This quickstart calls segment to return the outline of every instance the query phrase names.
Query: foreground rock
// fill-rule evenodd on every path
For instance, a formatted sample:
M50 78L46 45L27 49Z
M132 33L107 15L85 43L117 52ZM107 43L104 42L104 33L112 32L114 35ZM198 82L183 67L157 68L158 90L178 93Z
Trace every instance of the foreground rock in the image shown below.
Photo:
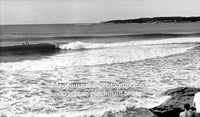
M180 112L184 111L183 110L183 106L185 103L189 103L191 106L193 102L193 98L195 94L195 93L200 92L200 89L198 88L182 87L178 87L180 88L171 89L164 92L164 95L167 95L172 97L160 105L156 107L150 109L142 108L128 108L124 111L117 112L113 112L109 111L105 113L100 117L179 117Z
M158 116L161 117L179 117L179 114L182 110L183 112L183 105L186 103L190 103L188 104L192 105L194 95L196 94L194 93L200 92L200 89L196 88L182 87L177 88L168 90L164 93L164 95L168 95L172 97L165 102L159 106L155 107L149 110Z

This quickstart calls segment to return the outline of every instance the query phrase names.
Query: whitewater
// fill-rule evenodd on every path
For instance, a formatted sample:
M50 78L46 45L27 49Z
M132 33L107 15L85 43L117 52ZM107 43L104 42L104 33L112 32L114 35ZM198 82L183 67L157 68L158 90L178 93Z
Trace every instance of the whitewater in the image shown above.
M157 40L151 39L150 41L146 40L134 41L127 42L113 43L109 44L105 43L87 43L78 41L69 43L67 44L62 44L58 46L61 49L73 50L86 49L96 49L101 48L116 47L129 46L146 45L162 44L166 44L181 43L195 43L200 42L199 37L197 38L177 38L165 39Z
M156 39L136 41L131 41L107 43L97 43L78 41L58 45L62 52L34 60L27 60L11 62L0 62L0 78L1 82L0 113L9 115L28 116L49 116L60 116L64 115L73 117L82 116L88 116L92 115L99 116L105 112L110 110L115 111L124 110L125 108L130 106L151 108L161 103L170 97L162 96L162 92L168 89L179 86L193 86L197 87L200 82L198 78L200 74L199 69L200 54L199 50L195 48L200 46L200 37L188 37L186 38L178 38ZM92 93L101 92L102 90L120 92L118 91L133 92L138 95L113 96L115 97L104 96L96 97L88 96L73 97L67 96L55 95L55 93L64 91L71 92L75 91ZM115 84L115 85L132 83L135 84L127 88L111 89L94 87L73 89L63 89L63 87L51 87L53 83L55 85L60 83L66 85L83 83L89 86L102 84L104 85Z

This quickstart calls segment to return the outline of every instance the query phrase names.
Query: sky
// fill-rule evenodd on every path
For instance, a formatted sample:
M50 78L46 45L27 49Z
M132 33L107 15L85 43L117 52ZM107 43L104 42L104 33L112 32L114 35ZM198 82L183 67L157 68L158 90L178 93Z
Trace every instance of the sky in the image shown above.
M97 23L103 21L119 19L131 19L143 17L147 17L170 16L200 16L200 0L0 0L0 24L46 24L69 23Z

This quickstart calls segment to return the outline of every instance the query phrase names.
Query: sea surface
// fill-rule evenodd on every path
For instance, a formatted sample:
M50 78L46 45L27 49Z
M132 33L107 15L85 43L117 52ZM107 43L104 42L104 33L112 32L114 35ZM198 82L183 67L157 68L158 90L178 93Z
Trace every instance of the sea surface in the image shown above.
M200 23L158 23L156 24L63 24L41 25L1 25L0 30L0 115L32 117L56 117L60 116L73 117L86 117L91 115L100 116L107 111L118 111L123 110L127 107L141 107L150 108L158 105L170 97L168 97L161 94L168 89L184 86L200 87ZM45 45L38 52L37 48L40 44L44 45L46 44L55 45L55 49L48 50ZM18 46L29 47L35 46L35 49L25 50L19 50ZM14 50L6 49L10 47L14 48Z

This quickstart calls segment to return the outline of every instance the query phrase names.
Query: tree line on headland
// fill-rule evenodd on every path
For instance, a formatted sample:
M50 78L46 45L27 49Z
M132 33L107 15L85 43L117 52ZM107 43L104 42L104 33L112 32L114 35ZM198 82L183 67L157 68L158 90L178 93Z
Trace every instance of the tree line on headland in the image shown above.
M122 20L113 20L102 22L100 23L106 23L104 24L111 23L117 24L120 23L178 23L193 22L200 22L200 16L198 17L161 17L145 18L132 19Z

